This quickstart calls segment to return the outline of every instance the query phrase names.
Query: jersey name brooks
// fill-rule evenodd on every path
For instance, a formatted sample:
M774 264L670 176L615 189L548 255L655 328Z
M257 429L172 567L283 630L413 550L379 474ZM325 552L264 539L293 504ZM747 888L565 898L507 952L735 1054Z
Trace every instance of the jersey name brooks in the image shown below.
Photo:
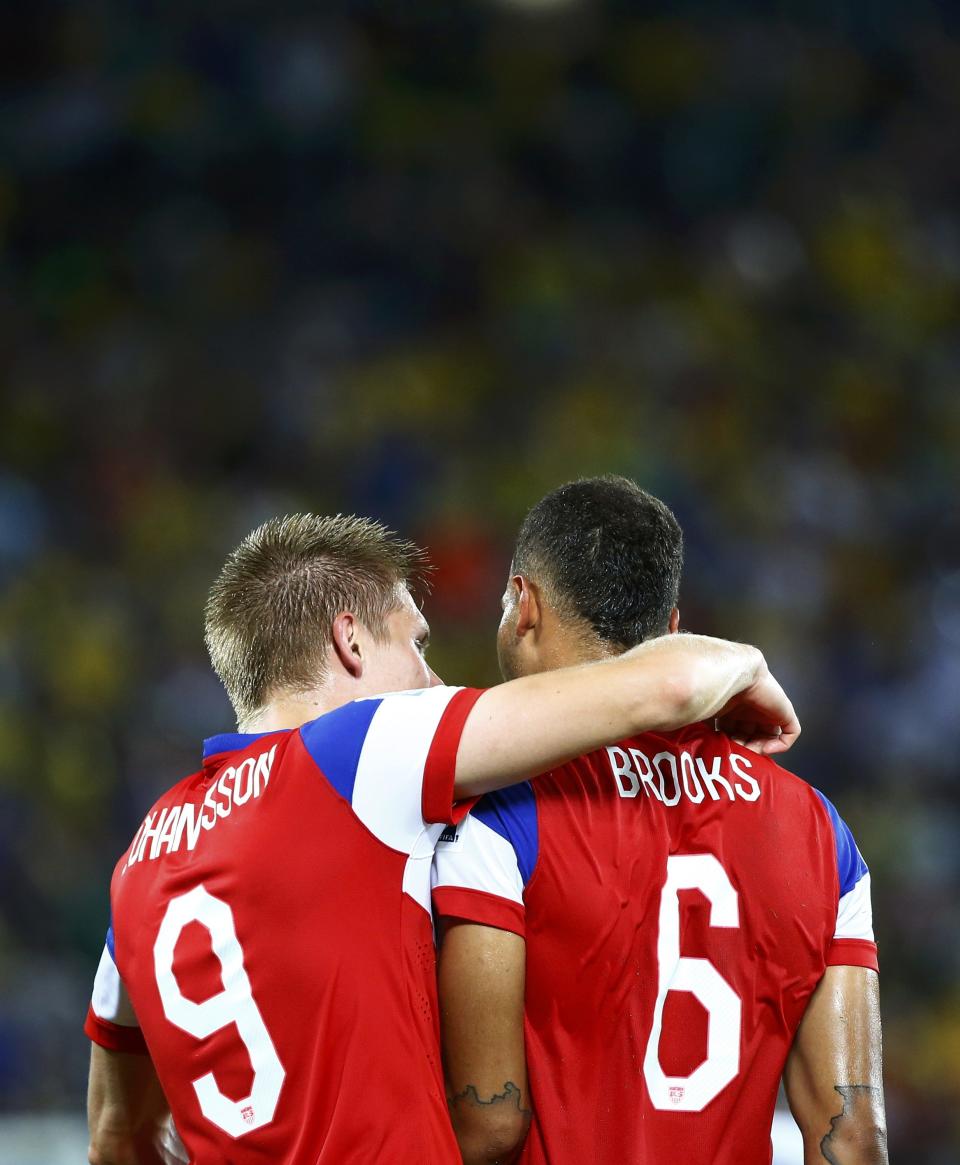
M753 765L748 758L735 753L705 757L683 750L661 750L650 755L636 747L608 746L606 750L619 795L628 799L637 797L641 790L648 798L652 796L667 806L678 805L682 796L698 805L706 796L715 801L722 800L724 796L731 801L738 798L748 801L757 801L761 794L761 787L750 771Z
M275 745L265 751L246 758L236 765L225 768L206 792L201 803L197 805L190 801L160 808L147 814L132 842L126 864L127 868L146 858L153 859L179 850L185 841L188 851L195 849L202 830L209 831L220 821L228 817L233 809L258 798L268 785L277 749Z

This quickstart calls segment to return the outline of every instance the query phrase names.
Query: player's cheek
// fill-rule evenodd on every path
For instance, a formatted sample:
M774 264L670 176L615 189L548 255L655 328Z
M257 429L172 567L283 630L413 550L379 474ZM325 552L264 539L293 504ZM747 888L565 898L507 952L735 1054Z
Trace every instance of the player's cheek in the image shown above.
M412 673L416 676L416 687L428 687L432 686L431 677L432 673L430 667L418 649L415 654L415 666Z

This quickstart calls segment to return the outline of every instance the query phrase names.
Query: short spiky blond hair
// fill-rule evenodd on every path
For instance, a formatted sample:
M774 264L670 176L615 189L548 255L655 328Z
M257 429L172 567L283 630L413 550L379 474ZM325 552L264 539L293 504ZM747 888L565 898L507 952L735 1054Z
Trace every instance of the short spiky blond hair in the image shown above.
M315 687L324 677L332 623L340 612L351 611L376 637L384 634L386 616L399 605L398 587L407 585L427 567L424 552L375 521L354 516L297 514L267 521L244 538L227 559L210 592L205 611L205 639L212 665L225 687L241 726L278 691L303 692Z

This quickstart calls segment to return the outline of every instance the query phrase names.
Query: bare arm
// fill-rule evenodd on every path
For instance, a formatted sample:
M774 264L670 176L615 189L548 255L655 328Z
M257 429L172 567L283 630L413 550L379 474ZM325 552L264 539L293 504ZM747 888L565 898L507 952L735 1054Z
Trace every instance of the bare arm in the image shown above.
M155 1141L169 1114L169 1108L149 1056L112 1051L92 1043L88 1096L88 1120L90 1135L89 1160L92 1165L161 1165L163 1160L155 1146Z
M725 731L757 750L773 754L787 750L801 730L791 703L768 671L763 655L755 648L706 637L677 634L650 640L616 658L516 679L488 690L480 697L465 724L458 749L455 790L458 798L468 797L520 781L608 743L647 731L669 730L718 716Z
M511 932L465 923L449 923L446 929L439 955L439 984L444 1060L449 1110L465 1165L507 1165L515 1160L529 1125L530 1111L523 1032L525 941Z
M784 1079L788 1101L803 1135L805 1165L888 1165L882 1074L881 1031L877 972L861 967L828 967L808 1006L787 1061Z

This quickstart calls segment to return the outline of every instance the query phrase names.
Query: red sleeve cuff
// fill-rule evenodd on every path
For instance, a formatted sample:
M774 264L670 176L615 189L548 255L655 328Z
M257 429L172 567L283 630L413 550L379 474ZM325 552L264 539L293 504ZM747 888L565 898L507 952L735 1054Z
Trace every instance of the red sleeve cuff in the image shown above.
M827 952L826 965L831 966L852 966L863 967L879 972L877 944L866 939L846 939L840 938L833 940Z
M433 904L438 915L455 918L513 932L521 937L525 937L525 911L522 904L494 895L468 888L449 886L440 886L433 890Z
M140 1028L114 1024L97 1016L90 1006L84 1026L84 1032L92 1042L111 1051L139 1054L149 1054L145 1041Z
M457 751L464 726L471 710L485 689L473 689L465 688L452 697L439 721L425 764L422 791L422 814L425 821L431 823L458 824L477 801L476 797L453 803Z

